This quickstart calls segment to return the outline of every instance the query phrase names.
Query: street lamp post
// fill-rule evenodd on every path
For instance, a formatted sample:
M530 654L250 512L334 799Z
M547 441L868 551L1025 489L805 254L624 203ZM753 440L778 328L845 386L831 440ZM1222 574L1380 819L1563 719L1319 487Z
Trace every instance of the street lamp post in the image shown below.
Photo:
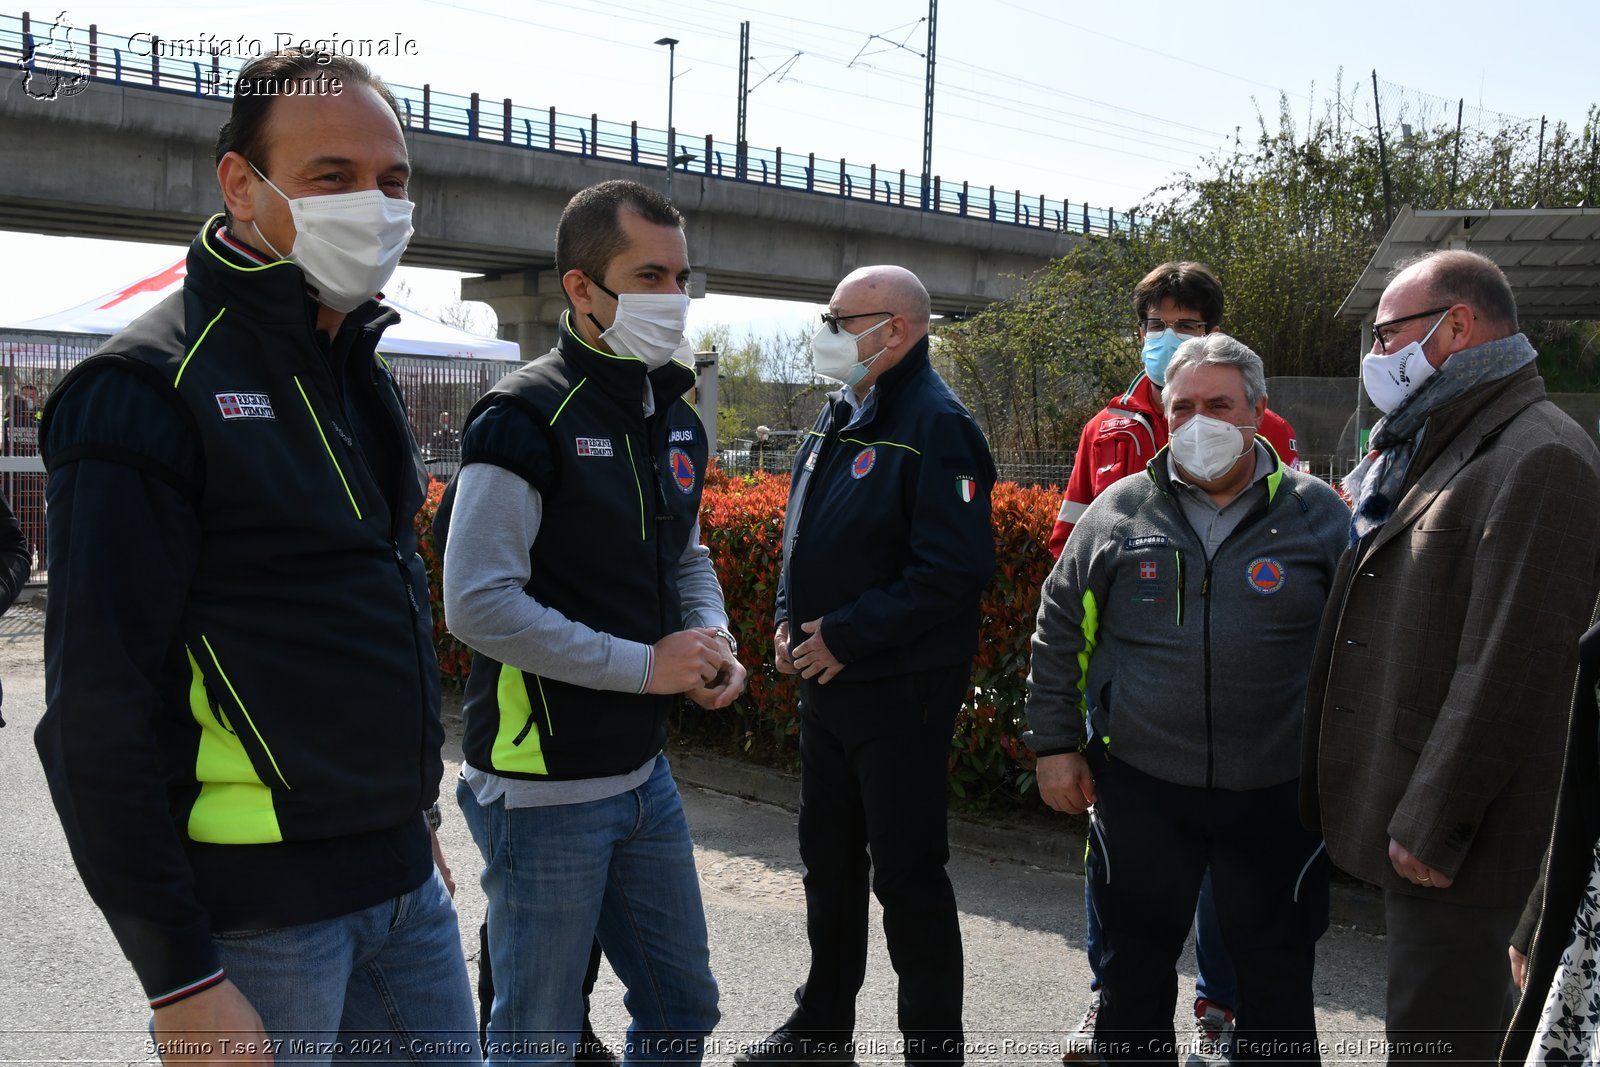
M667 46L669 50L669 87L667 121L666 186L666 196L670 201L672 194L672 176L675 165L675 132L673 124L673 91L675 80L675 48L679 41L670 37L664 37L653 42L659 46Z

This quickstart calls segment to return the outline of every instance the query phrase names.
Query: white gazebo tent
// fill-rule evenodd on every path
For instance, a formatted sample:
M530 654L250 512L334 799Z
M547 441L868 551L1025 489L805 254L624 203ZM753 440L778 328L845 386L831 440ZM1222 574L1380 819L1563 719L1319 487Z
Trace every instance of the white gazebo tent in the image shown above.
M180 260L165 268L74 307L10 325L7 329L32 333L71 334L110 337L181 287L186 273L186 261ZM520 359L520 347L514 342L476 335L430 318L390 299L384 302L401 313L401 321L385 332L379 349L384 355L487 360L514 362Z

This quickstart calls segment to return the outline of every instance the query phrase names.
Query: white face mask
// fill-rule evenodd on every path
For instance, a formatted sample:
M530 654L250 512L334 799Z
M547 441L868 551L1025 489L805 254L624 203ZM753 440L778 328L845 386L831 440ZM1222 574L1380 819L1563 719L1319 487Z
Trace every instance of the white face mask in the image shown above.
M1374 405L1387 414L1396 410L1436 372L1436 368L1426 358L1422 348L1448 315L1448 309L1421 340L1410 343L1394 353L1367 353L1362 360L1362 378L1364 387Z
M599 336L615 354L639 359L651 370L664 366L681 353L687 353L692 361L692 352L684 337L691 298L685 294L655 294L623 293L614 295L618 306L612 326L603 330Z
M289 198L251 164L259 178L287 201L296 231L295 242L287 257L274 248L257 226L256 233L278 258L295 261L318 292L318 301L335 311L346 314L377 294L391 278L414 231L411 221L414 205L408 200L388 196L379 190Z
M1212 481L1229 471L1237 460L1245 454L1250 443L1241 427L1203 414L1196 414L1171 434L1170 447L1173 457L1181 468L1192 477L1201 481Z
M815 373L839 382L847 387L853 387L869 373L872 363L885 352L886 347L864 360L859 359L857 342L892 320L892 315L859 334L851 334L843 328L836 334L826 322L812 338L810 343Z

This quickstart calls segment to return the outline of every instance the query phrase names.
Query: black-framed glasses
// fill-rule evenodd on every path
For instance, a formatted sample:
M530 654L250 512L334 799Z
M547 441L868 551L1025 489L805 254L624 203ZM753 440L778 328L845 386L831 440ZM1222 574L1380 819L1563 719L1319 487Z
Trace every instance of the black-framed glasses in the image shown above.
M1374 338L1380 349L1384 354L1388 354L1388 345L1393 339L1396 332L1393 328L1412 321L1434 315L1442 314L1449 311L1454 305L1448 305L1388 320L1382 323L1375 323L1373 327Z
M1205 321L1190 319L1182 319L1170 322L1158 317L1149 317L1141 320L1141 326L1147 334L1161 332L1169 328L1174 330L1181 335L1190 336L1201 336L1206 332L1208 325Z
M868 317L879 315L894 315L892 311L876 311L838 316L825 312L821 314L821 320L833 334L838 334L840 330L840 323L857 318Z

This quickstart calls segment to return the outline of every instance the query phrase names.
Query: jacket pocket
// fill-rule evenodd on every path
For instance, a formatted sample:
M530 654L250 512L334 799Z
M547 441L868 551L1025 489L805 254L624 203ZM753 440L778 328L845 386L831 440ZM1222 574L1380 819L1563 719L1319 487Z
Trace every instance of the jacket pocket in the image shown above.
M1392 736L1395 743L1406 750L1420 753L1430 737L1435 722L1437 711L1431 711L1412 705L1400 705L1397 711Z

